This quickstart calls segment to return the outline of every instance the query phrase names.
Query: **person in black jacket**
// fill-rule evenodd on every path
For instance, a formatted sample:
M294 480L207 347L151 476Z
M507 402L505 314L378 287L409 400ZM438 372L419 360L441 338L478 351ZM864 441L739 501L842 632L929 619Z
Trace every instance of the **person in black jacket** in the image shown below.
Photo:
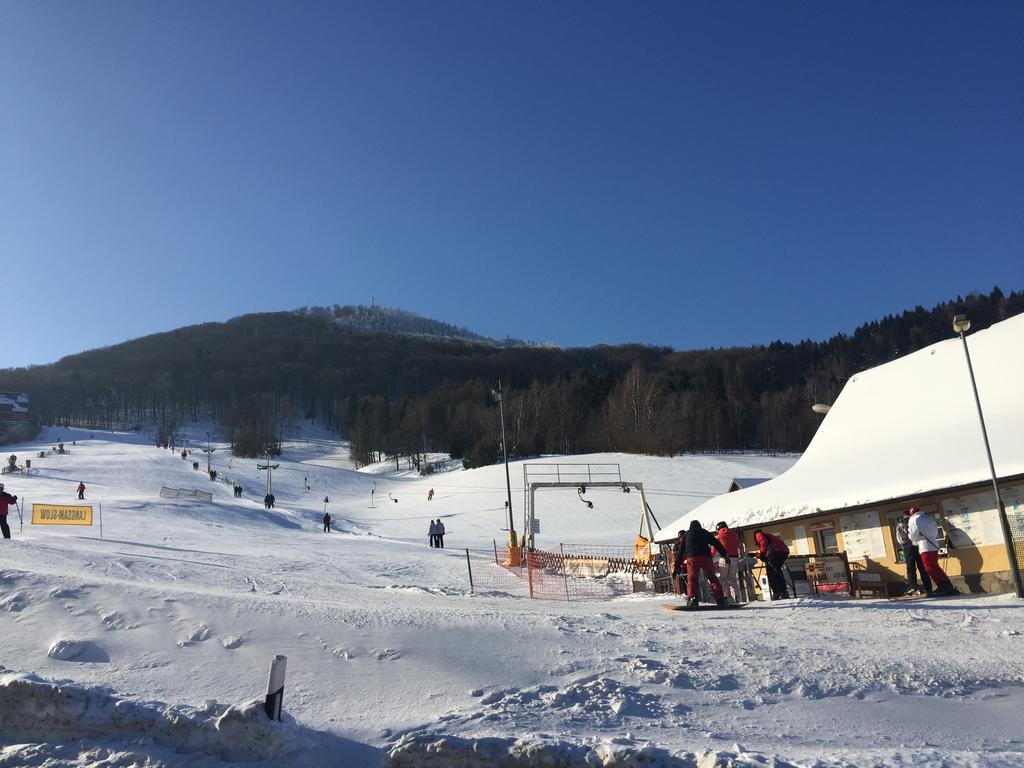
M697 520L693 520L685 533L681 531L675 559L673 575L677 575L680 570L682 558L685 558L687 577L687 605L694 608L699 604L698 574L702 572L709 582L713 596L720 607L726 605L722 587L714 571L712 556L712 550L718 551L723 559L728 562L729 558L714 535L703 528Z

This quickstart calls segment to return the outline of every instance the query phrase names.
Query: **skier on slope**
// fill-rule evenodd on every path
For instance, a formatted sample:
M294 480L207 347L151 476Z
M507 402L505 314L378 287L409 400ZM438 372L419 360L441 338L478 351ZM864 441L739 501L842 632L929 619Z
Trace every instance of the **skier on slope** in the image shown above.
M711 591L718 605L723 607L726 603L721 584L715 574L712 559L712 549L718 551L721 544L711 533L704 529L697 520L693 520L683 536L680 549L685 558L687 574L687 607L696 607L699 603L698 573L703 573L710 584ZM679 554L677 552L675 573L678 573L679 562ZM728 554L721 552L726 561L730 560Z
M759 549L759 557L767 566L767 574L771 598L772 600L789 599L788 588L782 570L783 563L789 555L789 547L777 536L758 529L754 531L754 537Z
M955 595L959 592L952 584L949 578L938 563L938 543L939 537L937 524L931 516L923 514L916 506L911 506L908 510L909 515L908 534L911 541L919 548L924 568L928 575L935 584L934 595L939 596Z
M4 491L4 484L0 482L0 532L4 539L10 539L11 535L7 520L10 505L17 503L18 496L9 494Z
M431 519L429 527L428 532L429 543L431 548L437 547L437 522L433 519Z
M440 518L437 521L437 536L436 534L437 546L440 548L444 548L444 543L445 527L443 523Z
M325 512L323 519L324 532L331 533L330 527L331 521L331 517L329 513Z
M77 488L78 498L80 500L84 500L84 495L86 488L84 482L80 482Z
M740 539L738 534L730 529L725 521L717 523L715 536L721 546L715 547L719 555L719 572L725 594L733 603L740 603L740 595L738 574L739 564L739 549Z

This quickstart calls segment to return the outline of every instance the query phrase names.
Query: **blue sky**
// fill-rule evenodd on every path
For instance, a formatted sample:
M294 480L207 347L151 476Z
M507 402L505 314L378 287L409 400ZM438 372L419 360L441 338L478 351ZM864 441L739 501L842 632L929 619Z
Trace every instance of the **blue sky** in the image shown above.
M508 335L570 346L635 341L684 349L824 338L874 318L974 291L1024 289L1024 3L396 2L4 2L0 2L0 246L4 327L0 366L31 364L161 330L248 313L375 300L500 337Z

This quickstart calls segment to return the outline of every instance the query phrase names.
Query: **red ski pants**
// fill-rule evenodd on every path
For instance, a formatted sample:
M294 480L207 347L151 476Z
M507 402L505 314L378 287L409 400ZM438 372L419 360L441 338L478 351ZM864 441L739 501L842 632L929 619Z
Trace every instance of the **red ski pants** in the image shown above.
M926 572L936 586L951 581L938 563L938 552L933 551L921 552L921 558Z
M722 587L715 573L712 557L691 556L686 559L687 567L687 597L699 597L698 578L698 571L703 573L710 583L711 591L717 601L724 598Z

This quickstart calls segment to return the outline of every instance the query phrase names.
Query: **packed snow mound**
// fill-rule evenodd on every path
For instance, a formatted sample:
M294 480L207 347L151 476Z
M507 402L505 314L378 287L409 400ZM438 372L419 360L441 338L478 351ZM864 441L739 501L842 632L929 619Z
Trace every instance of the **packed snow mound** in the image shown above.
M62 639L54 642L47 651L47 656L56 660L70 660L80 656L85 648L85 643L78 641Z
M747 750L736 742L730 749L692 752L674 752L647 744L637 743L628 737L583 744L576 744L564 741L497 738L468 739L417 734L404 737L388 754L382 768L768 768L849 768L852 764L848 754L825 755L792 761L776 756ZM953 752L926 747L916 748L906 747L897 763L887 754L859 753L857 765L911 765L917 768L969 768L981 764L1011 768L1020 764L1018 754L982 754L975 751Z
M272 758L303 745L295 727L269 720L259 701L237 707L208 702L200 708L128 701L105 689L45 681L33 675L0 674L0 740L7 743L67 741L99 737L124 742L145 739L146 743L171 748L176 752L215 756L228 761L252 761Z

